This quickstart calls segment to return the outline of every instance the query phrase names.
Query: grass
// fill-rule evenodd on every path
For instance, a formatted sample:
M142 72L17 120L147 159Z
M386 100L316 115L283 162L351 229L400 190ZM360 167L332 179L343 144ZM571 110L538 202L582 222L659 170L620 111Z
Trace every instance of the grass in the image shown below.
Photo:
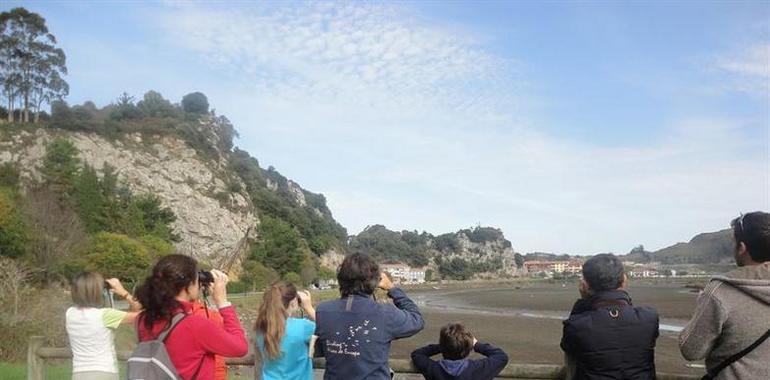
M0 380L27 380L27 369L25 363L14 363L0 362ZM72 374L71 365L62 361L46 365L46 380L71 380ZM227 380L251 380L252 376L237 375L231 370ZM120 363L120 372L119 379L125 378L125 363Z
M14 363L0 362L0 380L27 380L27 370L26 363ZM53 364L46 365L46 380L69 380L72 378L71 365L60 362ZM124 378L124 371L122 365L120 378Z

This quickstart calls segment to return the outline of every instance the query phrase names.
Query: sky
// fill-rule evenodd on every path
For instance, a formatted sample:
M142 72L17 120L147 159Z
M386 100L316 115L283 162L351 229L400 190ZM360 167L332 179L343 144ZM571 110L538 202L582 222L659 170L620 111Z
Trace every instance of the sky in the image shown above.
M719 1L621 2L595 1L236 2L4 1L0 10L21 6L41 14L67 54L71 105L91 100L103 107L124 91L138 97L152 88L173 101L192 91L203 91L218 114L227 115L241 135L235 144L312 192L323 192L336 219L353 235L369 225L382 224L393 230L416 230L439 234L479 225L500 227L516 251L585 254L604 252L625 253L641 243L650 251L689 239L699 233L723 229L742 212L770 209L770 3L765 1Z

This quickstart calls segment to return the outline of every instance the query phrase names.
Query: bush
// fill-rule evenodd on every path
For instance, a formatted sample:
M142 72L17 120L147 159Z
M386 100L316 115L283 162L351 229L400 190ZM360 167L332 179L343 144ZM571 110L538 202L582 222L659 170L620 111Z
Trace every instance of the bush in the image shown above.
M473 274L473 271L470 264L466 260L456 257L449 260L438 260L438 270L442 278L446 278L458 280L467 280L471 278Z
M137 107L144 116L155 117L170 117L175 115L175 109L173 105L158 92L151 90L144 94L143 99L137 103Z
M182 98L181 104L184 111L188 113L200 114L204 114L208 113L209 108L209 104L207 98L203 93L199 92L194 92L186 95Z
M268 216L263 216L258 229L259 240L252 250L250 258L259 262L281 274L285 274L289 272L293 272L297 273L301 271L301 265L308 250L305 246L301 237L291 225L279 219Z
M302 285L302 281L300 275L294 272L289 272L284 275L284 280L298 286Z
M27 252L28 236L28 232L19 213L15 200L15 192L6 188L0 187L0 258L5 257L15 258L23 256Z
M0 355L0 361L7 361L14 362L23 361L26 357L29 336L35 335L47 337L47 345L62 347L67 345L66 333L63 316L69 304L69 300L61 289L55 288L42 290L32 290L26 295L25 302L22 303L24 319L20 320L12 320L7 313L7 308L0 309Z
M135 283L146 275L151 265L153 259L148 248L141 242L124 235L106 232L101 232L91 238L83 256L83 268L88 271L98 271L106 277L114 277Z
M74 179L79 167L78 151L74 144L65 138L57 137L50 142L46 147L46 152L43 161L43 165L41 171L45 184L49 186L54 191L60 194L69 193L72 188Z
M273 268L268 268L258 261L252 260L246 260L243 264L243 270L240 277L240 281L248 285L250 289L259 291L264 289L271 284L281 278L280 276Z
M241 281L232 281L227 283L227 290L228 294L237 293L243 293L247 292L251 289L250 288L249 284L247 284Z
M17 188L19 183L20 173L19 169L13 163L8 162L0 165L0 187L8 187L13 189Z

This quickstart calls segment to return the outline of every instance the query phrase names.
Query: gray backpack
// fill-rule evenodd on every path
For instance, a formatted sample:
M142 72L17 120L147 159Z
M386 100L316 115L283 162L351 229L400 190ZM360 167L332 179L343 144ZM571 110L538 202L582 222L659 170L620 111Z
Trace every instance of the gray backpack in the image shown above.
M135 349L127 360L126 372L128 380L182 380L168 355L164 342L167 337L181 320L187 316L184 312L173 315L170 325L159 334L154 340L150 340L138 343Z

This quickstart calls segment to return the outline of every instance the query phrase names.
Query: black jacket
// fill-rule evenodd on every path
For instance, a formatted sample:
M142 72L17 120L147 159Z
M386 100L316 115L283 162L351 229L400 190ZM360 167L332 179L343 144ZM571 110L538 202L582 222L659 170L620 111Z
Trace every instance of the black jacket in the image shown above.
M474 347L475 351L487 357L486 358L474 360L469 359L453 360L445 360L435 361L429 357L439 354L441 350L439 345L433 344L415 350L411 355L414 366L422 373L425 379L430 380L490 380L500 373L508 361L508 355L501 349L493 346L487 343L477 342Z
M576 363L576 371L573 379L655 379L654 348L658 335L659 319L656 311L649 307L634 307L628 294L623 289L598 293L588 300L577 300L569 317L564 323L561 347Z

